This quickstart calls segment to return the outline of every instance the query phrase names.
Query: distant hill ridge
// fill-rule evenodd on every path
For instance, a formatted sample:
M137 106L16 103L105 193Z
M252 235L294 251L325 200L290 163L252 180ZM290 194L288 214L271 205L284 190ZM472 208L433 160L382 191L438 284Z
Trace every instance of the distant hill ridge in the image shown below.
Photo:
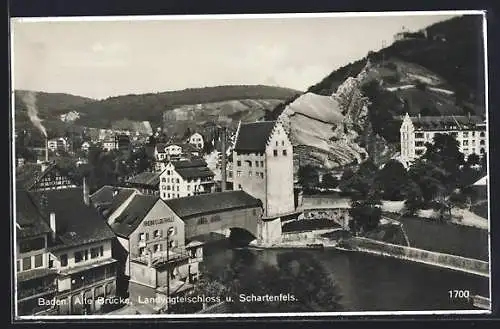
M301 93L300 91L287 88L262 85L225 85L221 86L198 88L191 88L182 90L142 94L132 94L112 97L102 100L98 100L61 93L53 93L37 92L37 105L41 116L48 125L58 120L59 115L73 111L79 112L80 116L74 124L95 127L109 127L112 122L124 119L139 121L161 122L163 112L185 105L192 105L237 100L272 100L269 106L270 110L279 102ZM16 90L15 94L16 124L28 127L29 123L22 97L28 91ZM61 125L58 121L55 125Z

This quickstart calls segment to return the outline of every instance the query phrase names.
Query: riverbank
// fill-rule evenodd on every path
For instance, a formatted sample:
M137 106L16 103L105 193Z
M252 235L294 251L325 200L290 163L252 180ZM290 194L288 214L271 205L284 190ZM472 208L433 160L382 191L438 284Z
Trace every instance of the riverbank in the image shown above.
M335 249L345 251L359 252L379 256L395 258L408 261L426 264L432 266L454 270L489 278L489 263L481 260L442 253L429 251L427 250L392 244L376 240L360 237L353 237L339 241L320 237L319 234L315 235L310 231L306 238L293 241L294 240L283 241L277 244L267 245L254 242L250 246L262 249Z

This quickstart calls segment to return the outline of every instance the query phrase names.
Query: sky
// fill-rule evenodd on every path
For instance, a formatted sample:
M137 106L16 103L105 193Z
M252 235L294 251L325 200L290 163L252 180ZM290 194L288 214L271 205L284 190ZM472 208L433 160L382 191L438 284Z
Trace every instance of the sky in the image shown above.
M222 17L218 19L204 19L199 17L187 19L162 19L157 17L153 20L113 20L31 21L13 20L11 24L12 42L12 73L14 89L22 89L66 93L100 99L121 95L168 91L220 85L261 84L291 88L301 91L318 82L335 69L366 56L370 50L377 50L392 43L394 34L404 29L415 31L455 15L432 15L404 16L294 17L254 18L246 19Z

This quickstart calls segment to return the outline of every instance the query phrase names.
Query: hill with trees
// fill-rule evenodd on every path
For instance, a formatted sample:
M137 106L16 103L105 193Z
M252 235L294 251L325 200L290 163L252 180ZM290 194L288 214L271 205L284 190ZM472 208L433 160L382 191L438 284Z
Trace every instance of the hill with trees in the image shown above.
M157 93L152 93L136 95L135 94L113 97L79 106L75 110L79 112L81 117L75 121L77 124L95 127L108 127L112 122L126 118L135 121L146 121L157 122L161 121L164 112L185 105L193 105L238 100L284 100L293 95L301 93L298 91L286 88L257 85L235 85L233 86L221 86L201 88L197 88Z
M475 114L485 117L484 90L484 58L482 32L482 17L478 15L455 18L429 26L424 31L413 33L411 37L396 41L391 45L376 52L371 52L365 57L335 70L318 83L312 86L302 95L292 96L264 116L270 120L286 117L297 150L305 149L301 163L310 163L325 167L346 165L350 161L358 162L366 155L372 157L384 153L377 163L386 161L393 157L398 148L401 117L407 112L413 115L458 115ZM339 95L345 95L345 106L333 106L328 111L335 112L339 117L344 116L339 122L326 124L317 118L324 117L309 109L320 108L310 102L304 101L305 98L317 101L316 98L325 96L336 99ZM346 134L340 134L342 126L347 133L356 130L353 138L345 138ZM315 117L306 118L302 112L314 113ZM362 81L356 77L365 71ZM358 79L359 83L353 87L352 81Z

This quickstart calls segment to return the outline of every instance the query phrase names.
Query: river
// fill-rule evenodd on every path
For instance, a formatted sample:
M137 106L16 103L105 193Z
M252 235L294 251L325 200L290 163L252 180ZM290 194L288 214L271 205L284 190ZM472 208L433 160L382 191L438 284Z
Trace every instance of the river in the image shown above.
M448 290L468 290L471 297L477 294L485 297L489 297L489 282L487 278L411 262L354 252L345 252L332 249L321 250L303 249L299 251L308 254L317 259L324 267L327 272L332 274L342 296L341 301L342 311L419 311L442 310L461 310L474 309L470 303L463 299L450 298ZM264 249L260 250L232 249L227 240L212 242L205 245L202 271L209 274L217 275L225 267L238 261L243 262L247 266L259 267L264 264L276 264L276 258L283 253L298 252L290 249ZM272 283L263 281L264 286Z

